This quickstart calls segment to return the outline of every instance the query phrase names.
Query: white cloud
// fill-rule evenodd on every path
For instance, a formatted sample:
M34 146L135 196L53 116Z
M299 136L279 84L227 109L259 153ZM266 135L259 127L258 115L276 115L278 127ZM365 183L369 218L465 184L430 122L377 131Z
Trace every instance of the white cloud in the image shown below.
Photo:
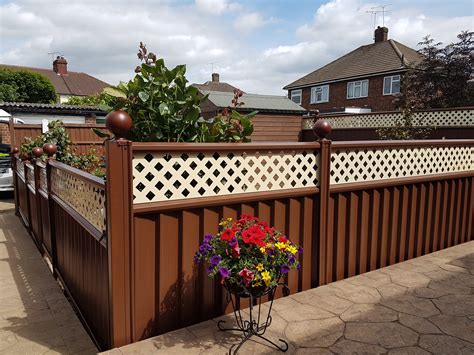
M240 32L246 34L253 32L257 29L263 26L267 22L260 13L252 12L250 13L242 14L235 19L234 23L234 27Z
M227 11L232 11L240 9L240 5L230 2L226 0L196 0L195 2L199 10L206 13L215 14L221 14Z

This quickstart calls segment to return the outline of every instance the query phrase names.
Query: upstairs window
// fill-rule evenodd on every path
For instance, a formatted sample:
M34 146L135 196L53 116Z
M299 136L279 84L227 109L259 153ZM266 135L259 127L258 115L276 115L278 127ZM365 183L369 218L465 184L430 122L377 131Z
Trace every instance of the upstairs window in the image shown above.
M297 104L301 104L302 100L302 90L300 89L296 90L292 90L291 93L291 100Z
M350 99L356 98L367 97L368 95L368 86L369 80L367 79L365 80L355 81L347 83L347 98Z
M327 102L329 102L329 85L324 85L322 86L311 87L311 104Z
M384 80L383 95L392 95L400 93L400 75L393 75L395 76L390 76L384 77Z

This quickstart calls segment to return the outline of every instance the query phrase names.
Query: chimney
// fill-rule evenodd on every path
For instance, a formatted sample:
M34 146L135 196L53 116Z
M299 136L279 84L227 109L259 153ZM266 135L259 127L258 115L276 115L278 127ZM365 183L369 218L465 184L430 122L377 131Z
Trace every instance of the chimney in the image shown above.
M388 40L388 28L386 27L382 27L378 26L376 30L375 28L374 37L375 43L383 42Z
M57 56L57 57L53 62L53 70L59 75L67 74L67 63L66 59L62 56Z
M219 74L217 73L212 73L212 82L214 82L218 83L219 81Z

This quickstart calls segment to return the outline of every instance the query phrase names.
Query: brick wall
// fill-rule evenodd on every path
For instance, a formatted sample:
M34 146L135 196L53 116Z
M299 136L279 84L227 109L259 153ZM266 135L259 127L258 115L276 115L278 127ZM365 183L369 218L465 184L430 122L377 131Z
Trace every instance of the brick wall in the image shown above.
M9 127L8 123L0 122L0 143L5 143L9 144L11 142L10 138L10 134Z
M365 107L370 108L374 111L391 111L395 109L393 102L395 96L389 95L383 96L383 80L384 76L369 77L368 97L353 99L347 99L347 83L352 80L329 84L329 102L317 104L310 104L311 87L302 88L302 102L301 106L308 110L314 109L323 110L327 110L335 108L352 107Z

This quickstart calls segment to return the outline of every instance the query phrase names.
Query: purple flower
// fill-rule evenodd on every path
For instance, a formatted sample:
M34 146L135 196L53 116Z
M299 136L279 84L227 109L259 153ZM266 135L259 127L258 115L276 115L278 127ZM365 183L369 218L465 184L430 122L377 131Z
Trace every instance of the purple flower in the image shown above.
M290 264L291 265L295 263L296 262L296 258L292 255L290 254L288 258L288 260Z
M214 271L214 267L216 266L213 265L209 265L208 270L207 268L207 273L209 273L209 274L213 272Z
M301 265L302 264L298 263L296 269L299 270L301 269Z
M197 253L195 253L194 258L194 263L196 264L200 264L201 260L201 253L200 255L197 251Z
M219 264L222 259L221 259L220 255L215 255L211 257L210 261L213 266L215 266Z
M220 267L219 269L220 275L224 278L228 277L230 273L230 271L225 267Z
M237 239L235 237L231 239L228 243L231 248L234 248L238 243Z
M213 236L211 234L207 234L204 236L203 243L206 244L207 244L212 240Z
M303 248L300 246L298 246L298 253L301 254L303 253Z
M285 264L280 267L280 271L284 274L286 274L290 271L290 267L287 265Z

